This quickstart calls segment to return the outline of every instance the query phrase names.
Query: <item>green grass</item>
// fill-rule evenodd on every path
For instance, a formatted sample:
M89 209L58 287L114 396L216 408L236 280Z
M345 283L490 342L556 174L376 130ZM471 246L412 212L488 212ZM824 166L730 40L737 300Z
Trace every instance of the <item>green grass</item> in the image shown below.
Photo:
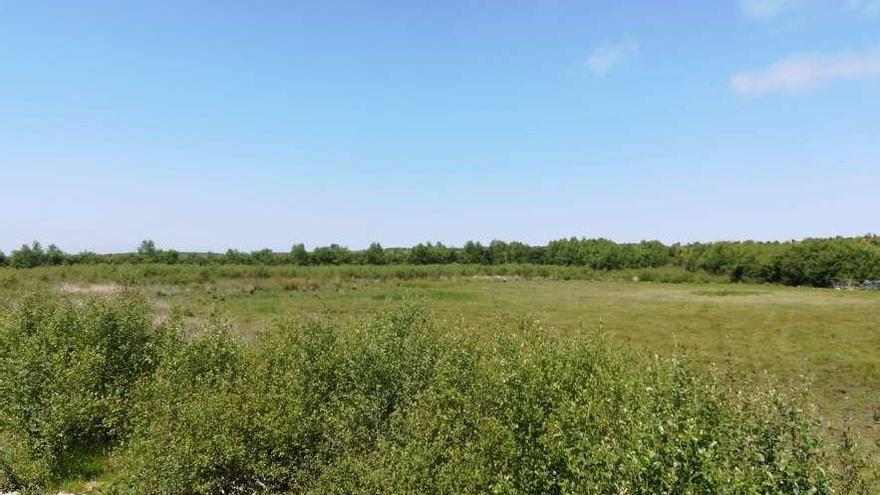
M207 266L150 264L127 265L101 265L46 266L23 270L0 267L0 289L20 287L36 281L60 283L68 280L93 283L110 282L133 285L207 283L224 280L271 279L287 279L293 283L314 281L343 280L431 280L444 278L479 277L573 280L610 280L625 281L634 280L668 282L724 282L726 277L670 266L655 268L611 270L597 270L583 266L567 266L524 264L478 265L451 264L445 265L326 265L318 266L212 265Z
M880 452L880 293L772 286L702 282L662 283L634 282L632 273L602 273L571 272L568 277L532 278L488 272L455 271L453 266L432 271L412 266L395 276L394 267L369 267L358 273L359 267L327 267L307 268L221 267L207 274L192 266L175 275L175 267L152 267L153 272L130 271L125 267L74 267L25 271L0 270L0 305L7 304L23 289L38 286L55 288L68 283L88 294L94 284L131 283L149 297L160 316L175 311L185 315L190 332L212 319L228 319L246 339L252 339L272 320L289 314L324 313L347 319L361 319L406 298L420 301L443 320L460 321L487 332L500 320L518 320L524 316L561 335L582 328L601 331L609 340L662 356L686 355L704 367L719 369L733 383L775 380L806 385L829 431L840 431L849 420L867 451ZM577 280L575 273L592 280Z

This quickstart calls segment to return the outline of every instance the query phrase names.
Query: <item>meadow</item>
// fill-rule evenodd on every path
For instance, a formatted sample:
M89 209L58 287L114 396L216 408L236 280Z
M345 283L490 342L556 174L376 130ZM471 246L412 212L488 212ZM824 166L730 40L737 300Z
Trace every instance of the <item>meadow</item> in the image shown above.
M134 310L138 303L115 303L147 319L145 326L172 325L182 340L153 346L172 356L142 373L159 377L146 386L130 385L135 395L109 398L110 404L137 403L138 416L121 419L104 412L99 424L126 424L101 435L100 449L76 457L85 467L31 468L31 486L74 486L91 478L144 493L145 483L161 488L154 493L213 493L236 486L290 492L382 492L617 493L623 487L633 493L747 493L759 487L767 492L866 493L871 489L853 481L853 471L868 475L880 452L880 293L728 282L728 278L668 267L607 271L586 268L522 265L362 266L242 266L98 265L0 269L0 309L20 324L23 294L67 301L113 300L123 294L141 299L146 309ZM566 409L560 404L599 404L608 394L620 402L587 410ZM235 426L240 419L225 410L246 410L264 422ZM596 426L597 437L567 437L585 421ZM230 434L212 443L185 427ZM393 399L355 384L360 382L393 388ZM286 367L302 372L288 376L264 363L287 359ZM293 415L307 425L295 431L278 416ZM604 363L604 377L588 372L585 361ZM596 478L595 472L612 469L622 473L618 480ZM318 425L333 424L344 438L336 438ZM772 437L772 447L753 444L760 435ZM683 429L659 437L657 432L678 423ZM298 445L302 453L279 452L282 445ZM616 425L607 422L616 414L633 419ZM311 404L322 412L307 415L303 404ZM278 390L296 390L285 403ZM388 368L373 368L376 360L386 360ZM246 393L252 385L267 397ZM630 452L647 457L623 461ZM659 429L643 431L636 421ZM299 358L284 357L297 348ZM316 404L337 404L329 411ZM332 334L333 346L320 336Z

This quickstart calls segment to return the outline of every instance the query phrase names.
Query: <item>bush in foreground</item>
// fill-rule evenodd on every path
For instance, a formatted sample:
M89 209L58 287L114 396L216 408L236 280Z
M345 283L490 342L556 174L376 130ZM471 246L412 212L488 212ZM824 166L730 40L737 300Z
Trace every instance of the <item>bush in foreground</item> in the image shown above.
M829 465L812 422L795 403L771 391L735 395L718 381L698 377L678 362L659 359L635 361L588 337L571 337L562 342L548 339L544 331L528 323L514 329L499 329L489 338L434 323L419 310L408 308L351 328L323 319L277 323L254 346L242 346L223 331L207 333L168 356L142 391L131 440L116 455L118 491L132 493L379 493L832 493Z
M835 461L819 441L814 422L790 398L766 389L737 394L717 379L693 373L679 361L631 356L585 334L555 339L533 323L497 327L481 333L435 321L418 308L406 307L355 325L319 318L278 321L253 344L240 343L228 328L214 325L189 342L172 330L152 331L142 302L126 297L83 304L28 302L3 325L2 398L7 405L0 428L0 480L10 487L35 486L62 473L63 458L83 446L110 451L113 474L104 487L117 494L296 493L304 494L447 493L653 493L832 493ZM28 370L28 380L11 384L22 370Z
M78 303L43 295L27 295L18 304L14 312L3 319L0 328L0 441L0 488L5 484L25 488L45 485L65 474L84 454L99 453L127 435L129 411L136 382L153 370L160 335L152 328L150 307L139 297L132 294L122 294L108 300L95 299Z

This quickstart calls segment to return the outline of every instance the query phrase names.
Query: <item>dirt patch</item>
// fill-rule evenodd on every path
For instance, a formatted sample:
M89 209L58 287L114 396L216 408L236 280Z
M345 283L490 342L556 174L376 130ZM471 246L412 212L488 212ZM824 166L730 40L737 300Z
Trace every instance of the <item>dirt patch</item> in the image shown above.
M69 294L84 294L109 295L122 290L122 286L113 283L105 284L93 284L83 285L67 283L62 283L57 288L58 292Z
M153 320L153 324L157 326L165 322L169 317L171 313L171 304L169 301L158 299L151 300L154 309Z
M523 278L518 275L473 275L470 279L476 280L480 280L499 281L503 282L514 281L522 280Z

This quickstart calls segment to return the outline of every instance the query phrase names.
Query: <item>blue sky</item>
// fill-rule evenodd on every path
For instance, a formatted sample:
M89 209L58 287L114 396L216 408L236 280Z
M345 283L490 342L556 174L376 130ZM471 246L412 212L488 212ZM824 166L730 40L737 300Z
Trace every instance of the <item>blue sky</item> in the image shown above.
M143 237L180 250L287 249L295 241L311 246L337 242L357 249L376 239L388 246L439 240L448 244L497 238L537 243L568 236L606 237L625 242L655 237L666 242L729 239L781 239L880 232L880 0L780 0L633 2L494 1L460 2L437 2L0 2L0 250L38 239L70 251L131 251Z

